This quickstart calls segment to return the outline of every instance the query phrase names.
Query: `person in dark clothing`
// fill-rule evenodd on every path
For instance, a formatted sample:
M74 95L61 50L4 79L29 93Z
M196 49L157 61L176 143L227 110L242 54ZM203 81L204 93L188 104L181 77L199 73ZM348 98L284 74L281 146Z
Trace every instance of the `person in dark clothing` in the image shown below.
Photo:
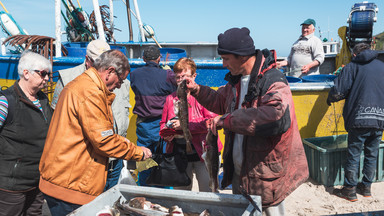
M135 106L132 112L137 115L137 120L136 124L137 128L136 132L137 136L137 145L147 147L153 152L156 145L160 137L159 133L160 131L160 122L164 104L168 95L172 93L178 88L175 80L175 76L172 70L165 70L160 67L160 50L156 47L150 46L145 48L143 54L143 59L146 63L145 67L138 68L132 71L130 75L131 87L135 95ZM151 170L146 170L139 173L139 177L138 184L142 186L146 186L145 182Z
M384 82L384 63L377 59L378 53L370 49L370 45L363 43L358 43L353 50L353 57L351 62L345 66L339 75L334 81L334 85L330 91L327 100L327 104L331 106L331 103L345 99L343 114L345 128L348 133L348 141L347 160L345 166L345 175L344 186L340 189L335 189L333 194L351 201L357 201L356 190L358 187L358 192L367 197L371 197L371 185L374 179L377 161L378 151L381 138L384 127L384 88L381 87ZM364 155L363 178L361 183L358 183L358 176L360 160L360 154L364 148Z
M188 88L199 103L209 110L220 115L209 120L208 127L215 133L219 128L224 128L225 142L223 157L224 163L223 168L224 172L221 184L222 189L232 183L232 193L241 194L243 189L248 194L261 196L263 208L265 215L284 215L284 199L309 177L308 168L304 150L298 128L292 96L288 83L283 73L276 69L276 53L272 50L256 50L248 28L243 28L231 28L218 36L218 52L223 60L223 66L231 70L226 76L227 84L214 90L207 86L197 85L193 79L186 77Z
M20 78L14 85L7 89L0 92L0 147L1 151L0 158L0 203L1 215L42 215L43 195L38 186L40 177L39 169L39 165L52 115L53 111L49 104L48 97L40 90L47 86L52 67L50 61L41 55L27 51L20 58L18 66L18 73Z

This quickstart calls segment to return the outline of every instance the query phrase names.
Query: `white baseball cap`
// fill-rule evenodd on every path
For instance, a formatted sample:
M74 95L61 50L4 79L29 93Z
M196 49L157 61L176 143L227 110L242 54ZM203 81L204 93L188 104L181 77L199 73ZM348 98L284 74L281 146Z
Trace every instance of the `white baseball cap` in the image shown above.
M87 56L92 58L94 60L98 58L103 52L110 50L110 48L109 44L102 40L94 40L90 42L87 47L86 54Z

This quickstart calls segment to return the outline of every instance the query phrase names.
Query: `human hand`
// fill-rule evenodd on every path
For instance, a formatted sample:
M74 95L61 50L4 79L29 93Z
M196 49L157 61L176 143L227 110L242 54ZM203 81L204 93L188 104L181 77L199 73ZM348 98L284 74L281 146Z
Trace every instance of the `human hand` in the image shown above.
M171 128L175 130L181 130L181 128L180 121L178 119L175 119L170 121L172 123L170 127Z
M329 98L327 98L326 102L328 106L331 106L331 102Z
M142 160L145 160L152 157L152 153L150 149L146 148L147 147L140 146L143 151L144 155Z
M213 118L207 120L206 123L207 129L210 129L214 135L217 135L217 130L221 129L223 125L223 119L222 121L221 116L217 116Z
M171 136L167 136L163 137L164 140L168 142L171 142L173 140L175 135L169 135Z
M283 60L281 61L277 61L276 64L277 68L280 68L284 66L288 66L288 61L287 60Z
M310 69L311 68L307 65L304 65L301 70L301 71L303 74L307 74Z
M196 83L195 83L194 79L193 79L189 77L185 77L186 83L186 85L191 94L198 92L200 88L200 86Z

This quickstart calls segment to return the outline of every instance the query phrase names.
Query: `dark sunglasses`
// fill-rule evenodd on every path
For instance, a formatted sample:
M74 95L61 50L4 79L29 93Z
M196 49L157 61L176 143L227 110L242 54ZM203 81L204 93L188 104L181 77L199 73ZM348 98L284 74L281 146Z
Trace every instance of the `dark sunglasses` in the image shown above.
M43 71L37 70L32 70L37 73L42 77L44 78L46 75L50 76L51 72L47 71L49 72L42 70Z

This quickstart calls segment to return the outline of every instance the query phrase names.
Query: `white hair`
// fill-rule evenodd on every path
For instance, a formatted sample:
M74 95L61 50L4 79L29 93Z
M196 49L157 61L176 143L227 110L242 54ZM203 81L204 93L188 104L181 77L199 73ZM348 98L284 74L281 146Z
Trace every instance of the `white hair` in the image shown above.
M18 67L18 73L20 77L23 77L23 71L26 70L30 71L33 75L35 69L36 70L47 70L52 71L52 66L49 60L43 56L39 54L26 50L28 51L23 52L19 60Z

